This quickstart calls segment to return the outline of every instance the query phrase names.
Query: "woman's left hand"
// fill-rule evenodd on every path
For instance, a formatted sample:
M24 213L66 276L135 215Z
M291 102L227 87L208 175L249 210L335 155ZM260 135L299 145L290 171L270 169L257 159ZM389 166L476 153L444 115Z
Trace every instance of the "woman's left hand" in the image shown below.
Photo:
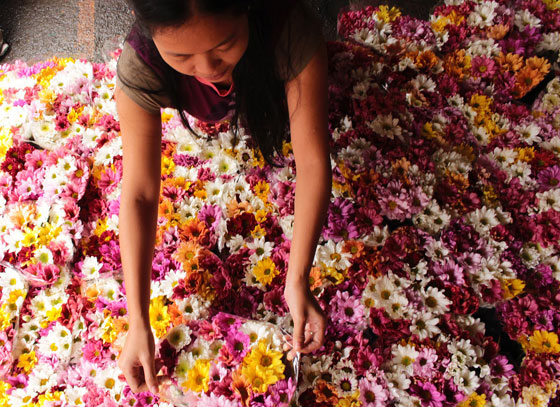
M294 330L292 342L292 348L288 354L289 361L294 358L296 352L309 353L318 349L324 344L326 324L327 320L325 314L314 295L310 290L307 282L293 283L288 282L285 287L284 296L290 311L294 324Z

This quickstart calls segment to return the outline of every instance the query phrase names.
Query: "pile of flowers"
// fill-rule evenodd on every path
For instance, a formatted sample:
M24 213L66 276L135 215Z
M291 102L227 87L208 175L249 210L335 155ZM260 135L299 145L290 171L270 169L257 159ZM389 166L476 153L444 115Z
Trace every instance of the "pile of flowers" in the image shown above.
M338 24L343 41L329 43L329 119L333 172L333 197L310 275L310 285L329 318L324 348L302 358L298 401L301 406L542 406L558 401L560 312L560 79L556 77L560 44L560 4L554 0L482 1L451 0L435 8L428 22L402 15L398 9L381 6L342 13ZM0 406L74 405L171 405L148 392L133 394L116 364L129 326L118 242L118 218L122 171L122 151L113 95L117 51L107 65L58 58L31 66L21 63L0 66L0 262L0 342L2 346ZM282 370L281 341L272 328L259 331L243 320L264 321L289 331L292 322L282 295L293 229L296 170L289 143L285 144L286 167L269 168L244 132L235 144L227 122L213 125L192 121L201 138L185 130L176 111L163 110L162 184L151 286L150 320L157 343L156 369L182 388L193 406L285 406L296 385Z

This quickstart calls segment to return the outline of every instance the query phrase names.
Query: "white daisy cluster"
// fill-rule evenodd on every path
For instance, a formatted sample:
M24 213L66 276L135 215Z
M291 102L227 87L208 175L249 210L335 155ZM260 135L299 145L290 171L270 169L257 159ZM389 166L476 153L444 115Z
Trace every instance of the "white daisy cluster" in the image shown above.
M480 28L490 27L493 23L493 20L496 16L496 10L499 6L498 2L492 1L486 1L476 5L473 10L468 17L467 21L470 26L476 26Z

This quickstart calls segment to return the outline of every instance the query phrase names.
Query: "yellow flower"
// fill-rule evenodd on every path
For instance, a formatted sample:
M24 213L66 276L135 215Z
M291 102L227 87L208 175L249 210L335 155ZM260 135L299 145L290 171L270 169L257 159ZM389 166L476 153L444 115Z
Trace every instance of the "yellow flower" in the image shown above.
M170 324L170 317L168 313L167 307L164 303L164 298L165 297L161 296L156 298L151 301L149 313L150 315L150 321L151 325L156 332L156 337L161 338L166 335L168 328Z
M173 174L175 170L175 163L174 163L172 158L165 156L163 158L162 156L161 169L162 175L173 175Z
M326 267L324 271L325 271L325 279L331 282L335 285L337 285L345 281L345 273L336 269L337 268L331 267Z
M556 10L560 8L560 0L542 0L543 2L546 6L548 10Z
M262 222L266 221L267 215L268 212L264 209L259 209L261 210L257 210L254 214L255 218L258 223L262 223Z
M361 401L359 399L359 395L360 395L359 391L357 391L353 394L339 399L337 405L336 403L336 407L358 407L362 405Z
M250 353L244 358L241 373L251 384L252 388L257 392L263 393L267 391L268 386L275 383L280 380L284 379L284 371L285 367L281 360L282 353L269 348L265 340L260 340L257 346L252 349Z
M7 304L3 304L0 308L0 330L6 330L10 325L11 320L11 316L8 311L7 313L6 307L7 309Z
M501 285L503 290L503 299L510 299L520 294L524 289L526 284L522 280L516 279L507 280L501 281Z
M107 314L104 319L99 328L102 333L101 338L104 342L108 343L112 343L116 340L119 333L115 325L115 321L111 315Z
M97 219L96 226L94 233L97 237L99 237L106 231L108 226L107 223L107 219L105 218L99 218L101 219Z
M279 273L274 262L268 257L267 258L260 260L257 264L252 270L255 277L259 282L265 286L272 282L272 281Z
M471 97L470 103L469 103L472 108L478 112L489 112L490 108L490 106L493 102L493 99L481 94L476 94Z
M462 402L457 405L457 407L484 407L486 403L486 396L487 395L483 394L480 395L476 393L472 393L468 398L463 400Z
M9 383L0 380L0 406L5 407L3 406L10 407L8 394L8 390L12 387Z
M13 139L10 130L7 128L2 127L1 129L0 127L0 160L4 160L5 157L8 150L12 147L13 143Z
M560 353L560 345L558 342L558 336L553 332L549 332L542 330L537 330L533 332L533 335L529 339L529 349L535 352L540 353L551 353L555 354Z
M535 155L534 147L526 147L524 148L520 148L514 149L518 152L517 160L521 161L528 162L532 161L534 159Z
M255 194L264 202L268 201L267 200L270 188L269 184L265 181L260 181L255 185L254 190Z
M401 16L401 13L399 9L393 6L390 10L387 5L381 5L376 13L377 17L387 23L394 21L397 18Z
M252 230L251 234L253 238L258 239L258 238L266 236L266 230L262 227L259 225L258 225Z
M210 361L202 359L198 359L195 363L194 367L187 372L187 379L182 383L182 387L188 390L199 393L208 391Z
M162 112L161 115L161 120L163 123L167 123L168 122L173 118L173 114L168 113L166 112Z
M30 351L32 352L21 354L18 361L17 367L22 368L23 368L26 373L29 373L33 368L37 362L38 360L34 351Z
M68 112L67 118L70 123L73 123L77 121L79 116L78 117L78 113L72 108L69 113Z

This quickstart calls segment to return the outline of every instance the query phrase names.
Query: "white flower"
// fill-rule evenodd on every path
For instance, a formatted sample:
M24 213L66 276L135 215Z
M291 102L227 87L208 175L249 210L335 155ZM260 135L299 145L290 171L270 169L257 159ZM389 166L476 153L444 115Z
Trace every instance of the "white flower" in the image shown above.
M476 210L467 214L466 219L470 224L474 226L476 230L480 233L486 233L494 227L500 224L495 210L484 206Z
M358 30L354 33L353 38L355 40L362 43L371 45L374 43L374 36L372 30L371 30L367 28L363 28L363 29Z
M441 262L445 260L449 254L449 250L445 246L440 240L435 240L430 241L426 246L426 255L432 260L437 262Z
M193 294L188 297L184 299L176 300L176 304L179 310L181 310L183 317L187 320L197 320L206 318L209 314L209 310L210 302L204 299L197 294Z
M495 161L502 168L506 168L510 165L514 163L518 155L516 151L512 149L506 148L504 149L497 147L491 152L487 156L491 159Z
M389 230L387 226L380 227L376 225L371 233L364 238L364 242L366 245L374 247L383 246L386 240L390 235Z
M332 382L336 387L337 392L340 397L351 396L358 388L358 382L355 373L349 373L344 371L338 370L334 370L332 377Z
M383 306L386 312L391 318L396 319L408 318L409 310L407 307L409 302L405 295L399 293L391 296L388 301L387 300Z
M517 28L522 32L524 31L526 27L533 28L537 27L541 27L541 20L532 14L529 10L525 9L521 9L516 12L514 19L514 23Z
M258 261L271 256L274 246L272 242L267 242L264 236L253 239L253 241L246 244L247 248L256 252L250 256L250 260L252 265L256 265Z
M326 244L318 246L317 249L315 259L316 264L323 263L327 267L332 267L338 270L343 271L347 269L351 266L351 262L352 256L350 253L345 253L342 251L344 243L343 241L336 243L330 239Z
M46 392L58 384L59 375L55 369L47 363L41 363L34 366L33 370L29 374L26 390L32 393L42 393Z
M549 141L541 143L540 146L547 149L551 151L555 154L557 158L560 158L560 137L558 136L554 136L554 137L549 140Z
M405 345L405 346L398 344L397 346L393 345L392 353L393 357L392 359L394 371L399 372L406 372L409 376L413 375L413 368L414 362L420 353L411 345Z
M230 157L224 154L220 154L219 158L212 160L210 167L213 173L224 175L224 174L231 175L236 173L240 170L237 164L237 161Z
M487 1L476 5L471 13L467 19L467 23L472 26L477 26L481 28L487 27L492 25L492 21L496 15L495 10L498 6L498 3L491 1Z
M273 326L265 323L249 320L242 324L239 330L249 336L252 346L258 343L262 338L269 344L271 348L277 349L281 348L283 341L284 341L283 336L278 329Z
M431 313L435 315L439 315L443 314L449 310L449 305L453 303L440 291L434 287L427 287L426 289L422 288L420 292L426 307Z
M225 200L229 197L232 191L232 185L223 181L219 177L214 181L208 181L205 186L205 190L207 194L206 202L210 204L219 204Z
M83 261L81 270L84 275L86 280L91 280L99 278L100 276L99 272L104 265L98 261L96 257L90 256L86 256Z
M410 83L417 89L421 91L434 92L436 89L436 83L429 77L423 74L419 74L416 78L411 80Z
M466 52L469 56L473 57L478 56L482 56L493 57L498 56L501 51L500 45L490 38L488 39L479 39L472 41L470 45L466 48Z
M454 377L454 380L459 389L465 393L469 394L473 392L479 387L480 381L475 371L472 371L468 369L463 369L458 377Z
M170 329L166 336L166 338L168 341L175 349L180 350L190 343L192 339L191 340L191 335L192 331L188 326L181 324Z
M385 115L378 115L373 121L367 122L368 127L370 127L373 131L382 136L393 140L395 136L400 137L402 134L402 128L398 125L399 119L393 117L391 113Z
M441 209L439 205L435 199L432 199L430 203L419 213L414 215L412 219L414 224L418 227L428 232L433 235L437 233L444 228L450 223L451 217L445 210Z
M539 192L535 195L538 199L538 207L541 212L545 212L551 209L556 211L560 211L560 189L556 188L557 189L551 189L543 192Z
M152 293L152 297L165 296L170 299L171 299L173 295L173 291L180 281L186 277L187 273L183 270L171 270L166 274L165 278L159 281L159 288L157 292L154 290Z
M417 335L420 340L433 337L435 335L441 332L437 325L439 322L439 318L435 317L429 312L415 312L413 325L412 323L411 328L411 333Z
M535 143L539 143L543 140L538 136L540 134L541 128L537 125L533 123L529 123L521 125L515 127L514 130L518 132L522 141L529 145L533 145Z
M111 140L98 149L97 153L95 156L94 161L96 165L104 166L108 166L113 163L114 158L117 156L122 156L122 141L121 137L116 137Z
M320 378L322 374L332 371L332 355L323 355L317 358L301 358L301 376L302 380L299 385L300 389L300 394L309 388L314 386L315 382Z

